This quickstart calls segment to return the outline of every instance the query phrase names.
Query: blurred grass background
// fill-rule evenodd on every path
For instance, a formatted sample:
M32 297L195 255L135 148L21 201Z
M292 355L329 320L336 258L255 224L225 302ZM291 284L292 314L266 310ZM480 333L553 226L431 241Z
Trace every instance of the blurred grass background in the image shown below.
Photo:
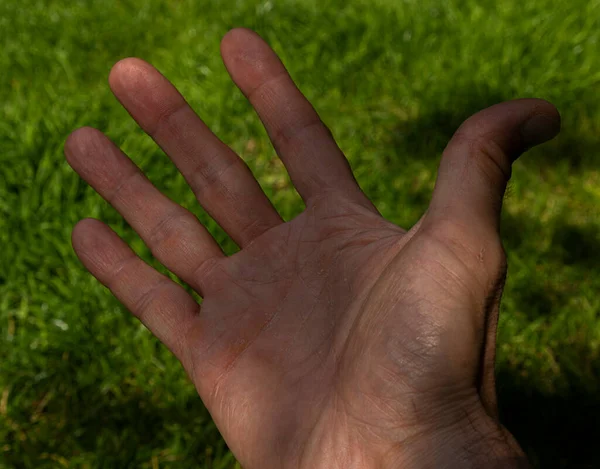
M232 468L237 466L177 361L81 267L70 246L70 230L79 218L91 216L107 222L145 258L157 267L148 250L116 212L78 178L63 159L62 146L70 131L85 124L99 128L122 147L160 189L200 216L229 253L236 248L195 203L194 196L164 154L136 126L109 91L107 78L111 65L123 57L138 56L154 64L175 83L215 133L244 157L286 220L303 208L251 107L228 78L219 55L219 39L234 26L253 27L276 49L302 90L313 103L347 155L361 185L387 218L408 229L421 215L429 201L441 152L460 123L474 112L500 101L521 97L542 97L556 104L563 117L563 131L557 139L524 155L515 165L504 208L502 230L510 267L500 321L497 372L502 421L516 436L537 468L600 468L599 438L600 398L600 237L600 72L599 65L600 0L553 1L487 0L333 0L213 1L2 0L0 8L0 468Z

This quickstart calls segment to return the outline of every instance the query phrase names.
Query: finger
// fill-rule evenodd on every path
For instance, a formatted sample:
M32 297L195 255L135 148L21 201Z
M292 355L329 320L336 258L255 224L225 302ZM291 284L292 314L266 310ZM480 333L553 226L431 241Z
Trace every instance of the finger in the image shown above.
M73 247L78 257L94 277L111 290L115 297L175 354L189 372L191 363L185 342L185 336L199 312L199 305L182 287L158 272L141 260L122 239L104 223L94 219L86 219L79 222L75 227L72 234Z
M560 115L554 106L548 102L540 99L517 99L492 106L472 116L463 123L454 135L443 153L428 215L429 220L446 219L467 226L480 233L492 231L497 233L499 228L501 207L506 187L511 174L511 164L527 149L551 139L560 131Z
M263 123L278 154L287 168L294 185L308 205L311 198L330 190L342 192L348 197L369 208L376 211L371 203L360 189L345 157L335 142L329 130L320 119L316 111L295 85L282 63L272 49L254 32L241 27L228 32L222 40L221 51L226 68L236 84L252 104Z
M223 258L224 254L211 235L192 213L167 198L152 184L132 161L101 132L92 128L81 128L71 134L65 144L65 153L67 160L74 170L120 213L141 237L158 260L201 294L202 286L203 272L208 260Z
M262 190L246 164L226 145L217 138L195 113L182 96L164 76L148 63L136 58L120 60L112 69L109 78L110 86L114 94L145 132L149 134L169 156L181 172L204 208L219 225L242 247L270 228L283 222Z

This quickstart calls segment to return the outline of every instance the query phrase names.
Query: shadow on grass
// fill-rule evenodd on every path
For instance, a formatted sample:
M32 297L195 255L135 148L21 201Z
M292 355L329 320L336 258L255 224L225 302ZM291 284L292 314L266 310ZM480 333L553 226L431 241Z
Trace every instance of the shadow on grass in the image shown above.
M535 248L536 233L542 234L545 229L551 229L553 232L550 251L539 254L545 259L569 266L574 265L600 274L600 233L593 224L577 225L564 220L550 227L546 227L536 217L516 216L503 211L501 226L501 234L504 246L508 249L521 250L525 248Z
M597 229L589 225L579 226L568 224L563 224L556 229L553 240L553 245L557 247L557 256L564 264L569 265L576 264L597 272L600 267L600 236Z
M589 349L587 341L564 342L554 348L553 353L559 363L563 388L547 394L539 389L539 377L528 377L515 369L499 369L497 374L501 421L515 436L529 456L535 468L584 469L600 467L600 453L595 449L600 436L600 427L597 423L600 418L600 365L593 350ZM565 221L556 223L551 227L553 232L551 246L546 252L539 251L540 264L562 267L576 266L581 276L598 276L600 272L600 237L597 229L592 225L578 226ZM578 287L576 279L559 283L543 274L539 276L533 275L526 284L513 287L511 294L517 304L523 305L526 316L531 321L552 315L554 311L564 310ZM504 212L502 224L503 242L507 249L524 252L535 250L536 233L541 233L545 226L537 219L515 216Z
M593 372L593 376L585 376L585 385L581 378L573 373L566 373L566 380L569 384L568 389L548 395L541 392L531 382L514 371L498 370L497 379L501 421L511 431L528 455L534 467L554 469L588 469L600 467L600 454L597 450L597 443L600 438L600 427L597 422L600 417L600 370L596 367ZM573 351L569 350L567 354L571 355Z
M466 90L462 93L459 89L454 95L450 104L438 106L424 106L429 111L421 115L416 119L401 122L395 128L390 146L398 152L413 157L439 158L447 144L461 124L472 115L488 107L514 98L478 85ZM549 142L545 143L541 150L534 149L520 160L525 167L541 171L551 170L554 165L565 163L572 174L579 174L586 170L600 167L600 136L578 131L574 124L569 127L563 116L563 126L559 135ZM460 107L455 105L461 103Z
M410 156L415 155L434 158L438 158L457 129L470 116L485 108L506 100L507 98L501 94L490 90L482 90L478 92L471 90L455 98L448 105L434 106L424 106L426 112L422 114L416 119L404 121L397 126L393 135L392 148L398 149ZM461 103L460 107L455 106L457 102Z
M40 397L33 401L33 413L20 419L20 432L14 433L10 432L6 442L13 449L3 455L7 467L59 467L48 463L54 460L64 459L76 463L81 456L87 461L91 455L96 455L98 464L92 467L150 467L153 456L157 456L162 467L198 467L223 468L225 463L233 461L222 438L200 398L191 390L173 395L163 389L164 383L157 382L155 386L158 390L156 395L142 389L125 376L112 391L102 390L96 381L86 385L77 385L75 377L68 375L60 382L44 386L47 390L32 391ZM72 359L88 361L89 357L83 355ZM46 395L52 397L46 405L41 405Z
M124 464L138 465L151 459L151 453L161 448L173 448L172 440L179 439L181 444L178 463L195 464L203 468L206 464L206 448L211 447L214 453L226 452L226 446L201 401L195 394L181 402L158 403L145 393L137 393L130 391L127 396L116 396L109 394L104 394L90 390L90 394L84 402L69 410L71 416L66 419L73 424L71 429L65 428L65 435L78 434L77 442L84 451L91 453L102 453L105 463L111 463L115 467L124 467Z
M553 222L551 226L546 227L535 217L515 216L504 211L501 226L501 235L504 247L509 251L534 254L538 261L536 267L541 275L532 274L527 283L513 286L511 293L518 304L526 306L525 313L530 321L568 306L571 297L577 293L577 279L572 277L566 281L557 283L556 276L548 277L554 265L558 269L574 266L578 275L590 278L600 276L600 233L594 225L576 225L567 221ZM553 230L550 248L543 251L536 245L536 240L543 236L546 229Z

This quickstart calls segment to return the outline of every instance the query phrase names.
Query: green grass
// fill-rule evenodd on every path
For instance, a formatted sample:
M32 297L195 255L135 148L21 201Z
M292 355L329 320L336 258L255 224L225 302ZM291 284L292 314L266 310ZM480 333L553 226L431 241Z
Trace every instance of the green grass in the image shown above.
M303 208L253 111L228 78L219 55L219 40L232 26L252 27L271 43L346 152L360 184L387 218L407 228L419 218L429 201L441 152L457 126L472 113L497 102L518 97L542 97L556 104L563 117L563 131L557 139L524 155L516 164L504 207L502 233L510 264L499 332L497 372L502 418L539 468L588 468L600 466L600 455L595 449L600 433L596 422L600 416L600 154L600 0L538 0L270 1L214 0L126 1L2 0L0 10L0 468L234 468L235 463L179 364L77 261L70 244L70 230L78 219L91 216L105 220L154 266L150 253L120 216L74 174L64 160L61 147L69 132L82 125L96 126L118 143L164 192L196 213L230 253L235 247L195 203L192 193L163 153L136 126L109 91L106 78L112 64L125 56L138 56L153 63L176 84L215 133L242 155L286 220Z

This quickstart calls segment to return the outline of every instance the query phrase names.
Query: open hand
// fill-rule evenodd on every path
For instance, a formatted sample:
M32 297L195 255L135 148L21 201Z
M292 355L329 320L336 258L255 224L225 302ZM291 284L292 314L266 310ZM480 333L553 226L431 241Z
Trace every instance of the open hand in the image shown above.
M409 231L385 221L358 186L343 154L309 102L304 98L273 51L252 31L234 28L222 40L221 53L230 75L255 108L307 209L293 220L284 223L243 161L210 131L166 78L142 59L124 59L115 65L108 80L115 95L144 130L157 142L181 171L203 207L242 249L228 258L193 214L162 195L127 157L99 131L86 127L71 133L65 145L66 157L73 168L125 217L151 249L154 256L202 296L201 306L180 286L147 265L107 226L98 220L84 219L73 230L73 245L83 264L179 358L233 453L246 469L279 468L371 468L514 467L526 463L522 451L509 433L497 421L494 370L495 337L499 303L506 272L506 258L499 235L500 210L512 163L525 149L554 137L560 128L560 117L551 103L533 98L500 103L476 114L462 124L443 153L430 207Z

